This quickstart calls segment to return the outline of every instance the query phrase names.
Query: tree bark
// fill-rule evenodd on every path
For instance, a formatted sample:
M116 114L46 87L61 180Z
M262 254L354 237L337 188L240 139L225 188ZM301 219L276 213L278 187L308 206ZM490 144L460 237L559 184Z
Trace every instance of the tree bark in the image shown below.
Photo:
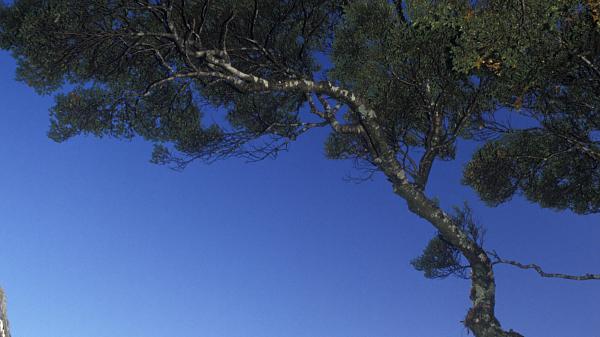
M0 337L10 337L9 323L8 322L6 304L6 300L3 289L1 287L0 290Z
M391 183L395 193L407 201L410 210L430 223L453 245L463 254L470 264L472 271L471 279L472 283L470 298L473 304L463 323L478 337L523 337L514 331L504 331L495 315L495 284L492 262L486 253L454 220L451 216L438 207L436 203L425 195L422 187L409 181L403 167L396 157L393 144L389 143L377 118L377 113L360 97L351 91L335 85L327 80L319 82L307 79L272 80L249 73L244 72L232 65L225 49L221 50L205 50L192 53L193 57L205 60L213 70L207 71L199 70L175 76L214 79L224 81L241 90L253 92L297 92L307 94L325 95L347 105L360 121L356 128L345 130L365 138L372 161L386 176ZM337 133L341 130L334 120L328 119L331 125ZM162 81L169 81L176 77L173 76Z
M400 167L395 158L388 158L378 165L392 184L395 193L407 201L409 210L429 222L442 234L444 238L461 251L471 266L471 286L470 297L472 304L464 321L465 326L471 330L476 337L524 337L515 331L504 331L495 315L495 282L492 262L486 252L475 242L471 239L457 223L432 200L428 198L421 190L399 178L403 175Z
M373 154L374 162L385 175L392 185L394 192L406 201L410 211L432 224L441 234L444 238L459 250L468 261L471 268L471 286L470 297L472 304L463 323L478 337L524 337L515 331L504 331L495 315L495 282L492 262L485 250L467 234L453 218L443 210L431 199L426 196L421 188L417 185L410 183L402 166L396 157L396 154L388 143L376 118L376 112L370 109L359 100L355 100L355 110L364 121L366 132L376 148Z

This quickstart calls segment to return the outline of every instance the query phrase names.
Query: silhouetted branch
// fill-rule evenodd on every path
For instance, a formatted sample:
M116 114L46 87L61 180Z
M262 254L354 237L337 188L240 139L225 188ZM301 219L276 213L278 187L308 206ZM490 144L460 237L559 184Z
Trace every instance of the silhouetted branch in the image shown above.
M496 251L488 252L495 260L492 264L506 264L511 265L517 267L521 269L532 269L536 271L540 276L548 278L560 278L564 279L580 281L589 280L600 280L600 274L590 274L590 273L582 275L572 275L560 273L549 273L544 271L539 265L533 264L524 264L517 261L504 259L499 256Z

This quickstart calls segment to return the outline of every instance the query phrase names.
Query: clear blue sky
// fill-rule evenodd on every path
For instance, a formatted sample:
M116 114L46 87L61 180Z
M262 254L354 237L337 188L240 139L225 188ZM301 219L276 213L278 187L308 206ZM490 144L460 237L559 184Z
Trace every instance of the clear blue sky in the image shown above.
M180 173L148 163L152 146L137 140L128 142L81 137L60 145L46 138L51 97L41 97L14 79L14 63L6 53L0 53L0 89L2 122L0 126L0 283L8 294L13 337L397 337L451 337L468 336L460 323L468 307L469 281L455 279L427 280L409 265L410 259L418 255L434 232L433 227L409 213L403 201L393 195L384 178L356 185L343 180L353 172L351 163L325 160L322 148L323 131L307 135L276 160L250 164L235 159L207 166L199 163ZM459 184L461 167L470 150L464 148L459 162L436 166L429 191L449 207L469 199L477 217L488 229L487 246L508 257L541 264L550 271L578 273L600 271L600 217L543 210L520 199L498 208L487 208L477 201L472 191ZM578 282L540 278L535 273L501 266L497 268L497 312L503 324L530 337L600 337L600 282Z

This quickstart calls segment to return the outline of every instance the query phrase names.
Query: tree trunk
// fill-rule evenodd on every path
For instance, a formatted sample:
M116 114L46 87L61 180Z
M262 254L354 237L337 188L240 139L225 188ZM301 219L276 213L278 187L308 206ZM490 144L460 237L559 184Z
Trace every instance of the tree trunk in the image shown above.
M476 337L524 337L516 332L503 330L495 315L495 283L492 263L486 252L475 241L471 239L454 219L440 208L434 201L430 199L419 189L405 179L403 170L393 154L389 152L380 157L378 165L391 183L395 193L407 201L409 210L432 224L443 236L449 242L458 249L468 261L471 268L471 288L470 297L472 304L464 321L465 326L471 330Z
M465 233L459 225L446 213L438 207L436 203L426 197L424 193L410 185L398 186L394 185L395 192L406 200L411 211L434 225L447 240L461 251L471 266L471 288L470 297L472 305L464 321L465 326L471 330L478 337L523 337L514 331L504 331L495 315L495 283L492 263L485 251Z
M6 301L3 289L1 287L0 290L0 337L10 337L9 323L8 322L6 306Z

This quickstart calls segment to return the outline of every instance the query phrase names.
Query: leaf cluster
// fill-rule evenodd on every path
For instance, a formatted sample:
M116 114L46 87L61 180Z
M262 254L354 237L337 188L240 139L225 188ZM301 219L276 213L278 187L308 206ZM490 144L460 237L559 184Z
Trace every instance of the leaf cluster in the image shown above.
M451 244L440 232L428 242L421 255L411 261L411 265L417 270L423 272L426 278L445 278L449 276L454 276L467 279L469 278L469 266L465 264L463 256L458 248ZM468 235L471 240L481 246L483 245L483 238L485 233L481 226L474 220L471 208L466 204L462 207L454 207L453 221Z
M109 0L75 1L71 0L20 0L0 9L0 46L11 51L18 61L18 78L45 94L58 92L51 114L50 137L57 141L64 141L79 134L125 138L140 136L166 148L171 146L189 158L219 158L244 152L242 145L265 136L275 139L288 139L296 137L300 126L297 115L304 98L296 94L267 94L243 92L226 83L190 75L207 65L194 53L226 48L231 64L240 70L276 80L300 77L318 70L319 63L315 61L314 52L326 48L331 38L331 26L340 14L341 2L318 0L294 1L254 0L236 1L151 1ZM227 111L226 117L213 120L206 118L205 111L221 108Z
M378 113L378 118L390 142L395 145L407 170L417 175L420 152L429 148L436 159L451 160L455 155L455 141L461 137L470 137L470 130L477 127L478 116L493 107L491 99L485 92L486 83L455 70L452 51L462 33L460 23L468 8L468 1L459 1L448 3L424 1L407 1L406 11L399 13L396 7L384 0L372 1L353 1L345 10L343 20L336 28L332 56L335 67L329 72L329 76L368 100ZM328 156L334 158L365 157L367 145L350 136L332 134L327 147ZM358 122L351 110L344 118L353 122Z
M483 200L494 206L508 200L519 190L528 199L538 203L543 207L549 207L559 209L570 209L578 213L594 213L600 211L600 167L599 162L558 137L542 132L518 132L504 137L500 140L490 142L477 151L472 161L465 167L464 182L474 188Z
M348 91L376 113L373 123L412 183L423 191L435 160L454 160L460 139L482 140L480 148L466 167L463 180L494 206L520 193L543 206L591 214L599 210L598 164L600 160L600 32L598 8L594 1L574 0L397 1L377 0L242 0L202 1L180 0L148 1L118 0L18 0L0 7L0 48L10 50L18 61L18 78L44 94L54 93L57 101L51 111L50 138L62 142L80 134L121 138L142 137L157 145L152 161L182 166L196 159L212 160L239 155L259 160L274 155L311 128L339 123L361 132L331 132L324 147L330 159L356 159L376 169L375 157L381 155L355 106L340 101L335 115L312 116L306 109L307 97L321 94L299 90L256 90L235 84L241 79L229 69L272 83L321 79ZM503 122L499 116L515 117L518 123ZM335 98L318 96L325 105Z
M593 1L562 0L558 1L490 1L482 2L466 25L460 40L460 48L455 48L457 70L477 73L482 78L492 78L494 82L493 97L501 108L507 109L517 122L500 122L494 117L484 122L485 131L494 138L482 146L465 169L464 182L473 187L483 199L494 205L508 200L516 193L522 193L526 198L543 206L558 209L570 209L578 213L593 213L599 211L600 190L598 167L600 152L598 133L600 129L599 116L600 71L597 65L600 60L600 31ZM485 60L497 63L499 67L491 72Z

